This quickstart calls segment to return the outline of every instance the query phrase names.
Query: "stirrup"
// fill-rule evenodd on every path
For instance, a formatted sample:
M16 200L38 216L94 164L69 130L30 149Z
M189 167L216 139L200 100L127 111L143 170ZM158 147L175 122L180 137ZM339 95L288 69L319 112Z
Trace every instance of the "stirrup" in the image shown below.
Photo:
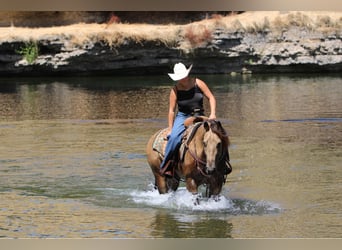
M162 176L173 177L173 171L172 166L174 162L173 160L169 160L165 165L164 167L160 168L160 171L159 171Z

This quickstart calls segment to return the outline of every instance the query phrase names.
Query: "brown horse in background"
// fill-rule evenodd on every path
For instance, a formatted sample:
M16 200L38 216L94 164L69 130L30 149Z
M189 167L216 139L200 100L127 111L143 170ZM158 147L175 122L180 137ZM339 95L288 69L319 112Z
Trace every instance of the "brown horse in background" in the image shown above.
M229 139L227 134L219 121L211 120L207 120L202 122L191 125L185 132L186 138L184 138L177 157L178 160L173 169L173 176L165 176L160 173L160 166L163 155L153 147L155 140L161 134L160 130L149 139L146 150L147 154L147 160L151 168L155 178L155 186L161 194L166 193L171 190L176 191L179 185L180 178L185 180L187 190L193 194L197 194L199 185L207 185L207 196L218 196L221 191L227 175L232 171L229 161L229 152L228 154Z

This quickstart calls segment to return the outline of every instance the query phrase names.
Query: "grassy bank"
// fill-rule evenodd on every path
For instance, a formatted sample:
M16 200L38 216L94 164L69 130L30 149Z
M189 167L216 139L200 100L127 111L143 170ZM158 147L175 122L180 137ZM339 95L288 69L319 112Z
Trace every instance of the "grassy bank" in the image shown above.
M114 47L121 45L128 40L132 40L138 43L151 40L158 41L171 47L179 47L185 49L196 47L202 45L210 40L214 30L218 28L228 33L240 32L241 33L250 33L265 32L272 33L275 37L280 35L283 31L293 27L299 27L314 32L321 32L329 35L334 34L340 35L342 31L342 12L288 12L284 13L277 11L255 12L246 12L242 14L225 16L218 15L214 15L204 20L183 25L176 25L172 24L166 25L110 23L104 24L86 24L82 23L71 25L58 27L36 28L21 28L12 26L0 28L0 42L52 40L57 38L66 40L72 46L81 46L91 42L104 42Z

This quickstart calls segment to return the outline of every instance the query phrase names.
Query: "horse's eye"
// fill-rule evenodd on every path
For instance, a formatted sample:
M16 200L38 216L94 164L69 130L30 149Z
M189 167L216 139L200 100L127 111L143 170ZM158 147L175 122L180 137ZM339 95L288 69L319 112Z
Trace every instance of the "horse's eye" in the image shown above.
M207 147L207 142L203 142L204 147Z

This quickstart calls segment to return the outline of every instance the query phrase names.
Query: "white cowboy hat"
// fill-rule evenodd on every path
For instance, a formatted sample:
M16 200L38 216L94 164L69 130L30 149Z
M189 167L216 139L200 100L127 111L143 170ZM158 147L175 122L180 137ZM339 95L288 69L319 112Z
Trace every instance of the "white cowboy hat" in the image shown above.
M168 74L172 80L177 81L187 77L192 68L192 64L187 70L186 67L183 63L178 63L174 65L174 73L168 73Z

